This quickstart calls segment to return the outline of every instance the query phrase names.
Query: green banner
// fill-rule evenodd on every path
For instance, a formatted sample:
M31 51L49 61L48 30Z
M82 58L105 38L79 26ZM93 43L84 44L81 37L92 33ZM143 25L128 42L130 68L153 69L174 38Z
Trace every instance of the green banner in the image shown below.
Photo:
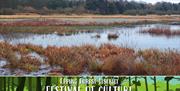
M114 77L108 76L80 76L74 77L68 76L64 76L62 77L0 77L0 91L180 91L180 77L178 76L171 77L159 76L124 76L126 77L118 76L112 76Z

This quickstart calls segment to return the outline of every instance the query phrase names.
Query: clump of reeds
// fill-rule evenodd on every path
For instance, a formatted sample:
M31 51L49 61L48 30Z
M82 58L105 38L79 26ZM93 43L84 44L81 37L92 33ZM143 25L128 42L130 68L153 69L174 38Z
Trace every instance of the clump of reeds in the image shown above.
M48 58L48 63L51 65L59 65L64 68L64 74L80 74L86 67L87 65L89 71L93 74L97 74L101 72L102 70L102 63L109 64L108 62L113 62L115 61L110 61L112 56L116 57L125 58L126 58L129 60L133 60L131 58L135 57L135 53L134 50L127 48L120 48L116 46L108 44L105 44L97 48L89 45L77 47L58 47L60 48L54 47L49 47L46 49L45 54ZM103 61L105 60L110 60L108 61ZM114 65L113 63L113 67L115 67ZM100 59L99 60L99 61L96 60ZM108 66L104 67L105 68Z
M27 56L26 56L29 52L30 51L26 50L27 49L21 46L13 46L5 42L0 42L0 58L4 58L6 59L8 63L5 67L12 69L21 69L27 71L32 71L37 70L40 65L40 63L38 59Z
M44 52L44 48L41 46L37 46L30 44L20 44L16 45L16 46L15 50L21 52L22 54L26 54L31 52L35 52L39 54L43 54Z
M74 48L64 47L57 48L55 47L49 47L45 50L45 54L48 58L48 63L51 65L60 65L64 70L64 74L73 75L82 73L85 68L87 65L88 60L91 60L91 56L87 53L86 52L85 50L89 50L85 48L80 49L82 48L78 47L72 47Z
M134 63L133 66L134 66L133 75L147 75L148 74L148 70L146 70L146 66L148 66L143 63Z
M38 59L28 56L24 56L19 58L16 53L12 52L10 52L7 56L6 58L8 62L8 65L7 63L6 67L14 70L17 69L21 69L29 72L33 71L37 71L38 70L40 65L40 61Z
M114 45L108 44L103 44L105 45L101 45L97 50L97 52L95 56L98 58L103 59L113 55L119 56L117 55L133 55L135 51L133 49L127 48L122 48Z
M128 56L130 55L117 55L115 56L111 56L107 57L104 61L104 63L102 67L102 72L108 75L128 75L133 74L134 68L134 63L135 57L134 55Z
M40 61L36 58L34 58L30 56L25 56L20 59L22 60L19 60L17 68L30 72L33 71L37 71L38 70L40 65L41 65Z
M12 69L18 68L18 66L20 61L18 60L20 60L15 52L11 51L10 50L6 57L7 61L8 61L8 65L5 66Z
M0 42L0 57L5 58L8 56L8 53L9 55L12 51L13 46L5 42Z
M153 75L159 74L160 75L176 75L180 74L180 69L179 71L180 63L180 53L172 51L169 50L169 51L162 52L158 50L152 49L148 50L145 50L140 52L140 53L144 59L144 67L148 73L148 74Z
M110 33L109 35L108 33L108 38L109 40L113 39L117 39L119 36L120 35Z
M154 35L160 35L171 36L180 35L180 31L178 30L174 31L176 30L172 30L169 28L152 28L150 29L149 29L141 31L141 33L148 33Z
M103 62L102 62L98 60L91 60L93 61L89 61L88 64L88 70L90 73L91 74L96 75L102 73L102 70Z

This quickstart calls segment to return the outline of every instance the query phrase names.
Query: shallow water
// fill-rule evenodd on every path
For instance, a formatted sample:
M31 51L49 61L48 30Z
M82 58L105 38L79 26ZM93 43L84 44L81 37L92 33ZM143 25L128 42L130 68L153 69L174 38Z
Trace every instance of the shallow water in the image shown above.
M26 56L29 56L33 58L37 58L41 63L40 68L39 66L39 70L32 72L27 72L23 70L16 68L17 69L12 69L5 67L8 63L9 62L5 59L0 59L0 76L8 75L9 76L14 76L18 75L22 76L20 75L27 76L41 76L48 75L55 67L54 68L47 64L45 62L46 57L40 55L34 52L30 53ZM16 56L20 59L21 59L21 55L17 53L16 52Z
M51 46L77 46L89 44L97 46L99 46L102 44L109 43L120 46L133 48L136 49L146 49L150 48L165 49L173 49L180 50L180 36L168 36L170 37L164 36L153 36L149 34L143 34L139 33L139 31L150 28L157 27L167 27L172 29L173 30L180 30L180 25L174 25L156 24L150 24L146 25L136 25L127 27L115 27L108 29L98 29L93 32L89 33L78 33L70 35L47 34L19 34L19 33L8 35L4 35L0 34L0 41L6 41L13 44L20 44L18 43L25 44L29 44L40 45L44 47ZM115 39L110 39L108 38L108 34L117 34L119 37ZM98 35L99 37L96 36Z

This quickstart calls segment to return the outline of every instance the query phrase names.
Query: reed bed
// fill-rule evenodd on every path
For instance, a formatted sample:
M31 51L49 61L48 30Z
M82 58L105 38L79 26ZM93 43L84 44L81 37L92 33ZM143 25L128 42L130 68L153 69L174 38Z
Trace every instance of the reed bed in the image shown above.
M60 26L0 26L0 33L3 34L7 34L11 33L9 34L14 33L30 33L39 34L43 34L58 33L56 34L71 33L76 32L78 31L73 31L69 29L64 28L66 27Z
M99 28L100 26L101 28L108 27L117 26L126 25L141 24L152 23L152 21L145 21L147 20L141 21L128 21L110 22L93 22L87 21L87 22L69 21L58 20L52 19L39 20L35 20L31 19L33 20L23 20L19 21L13 20L12 21L0 22L0 34L17 33L27 33L44 34L55 33L60 35L69 34L80 32L90 32L94 31L93 27ZM114 39L118 38L118 35L110 34L109 34L108 38L110 39ZM91 27L91 29L87 28L90 27ZM81 29L78 29L79 28Z
M152 28L150 29L141 31L141 33L147 33L153 35L157 35L157 36L161 35L168 36L180 36L180 30L172 30L169 28Z
M8 64L4 67L9 68L12 70L20 69L26 71L26 72L30 72L39 70L39 68L41 64L39 60L35 58L29 57L31 56L24 56L20 58L22 59L18 59L14 53L13 55L11 54L7 57L8 63Z
M140 52L140 55L143 57L144 61L142 62L145 67L143 68L149 73L147 74L154 75L158 74L161 75L179 75L180 73L180 53L174 51L168 50L164 52L161 52L157 50L153 49L149 50L145 50Z
M76 21L70 20L71 21L66 20L56 19L47 19L39 20L35 20L31 19L33 20L23 20L19 21L13 20L12 21L0 22L0 26L110 26L123 25L138 24L151 23L158 22L156 21L152 21L144 20L134 21L136 20L132 21L118 21L106 22L90 21L84 22L80 21Z
M84 14L80 15L58 15L60 14L54 15L40 15L32 14L28 15L24 14L20 14L18 15L0 15L0 19L35 19L39 18L46 19L54 19L73 18L77 19L84 18L93 18L98 19L102 19L106 18L104 19L115 18L130 19L146 20L152 20L150 21L154 20L171 21L179 21L179 18L177 14L177 16L173 16L169 15L170 16L164 15L149 15L141 16L135 15L137 16L123 15L92 15L90 14L86 15L88 14L82 15Z
M87 32L85 33L93 32L95 29L104 28L104 26L0 26L0 34L8 34L19 33L23 33L28 34L26 33L41 34L52 34L65 35L69 35L81 32ZM109 26L105 27L108 28L108 27Z
M135 51L132 49L128 48L124 48L109 44L105 44L100 46L101 47L96 47L92 45L77 46L69 47L60 47L50 46L46 48L38 47L40 46L31 45L27 45L23 44L19 45L11 45L7 43L1 41L0 45L1 49L0 50L0 58L4 58L7 59L8 63L5 67L12 69L22 69L29 72L33 71L38 70L41 64L38 59L32 57L27 55L27 54L31 52L35 52L44 56L47 57L46 62L48 64L52 67L60 67L59 71L56 69L57 72L60 72L64 75L77 75L88 72L93 75L103 74L108 75L180 75L180 54L179 52L170 50L162 51L155 49L149 49L145 50ZM21 54L21 58L17 57L17 53Z
M31 52L30 48L35 49L36 49L37 54L41 48L37 46L29 45L18 45L14 46L9 44L5 42L0 42L0 58L4 58L6 59L8 64L4 67L9 68L13 70L20 69L27 71L27 72L36 71L38 70L40 65L40 61L39 60L28 55L28 53L31 53L32 51Z

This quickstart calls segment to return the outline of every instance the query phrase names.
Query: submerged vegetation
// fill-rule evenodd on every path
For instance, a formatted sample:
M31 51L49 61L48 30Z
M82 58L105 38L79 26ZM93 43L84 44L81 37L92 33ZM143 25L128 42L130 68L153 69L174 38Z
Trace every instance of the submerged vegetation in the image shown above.
M180 53L176 51L170 51L172 50L165 51L161 51L153 49L143 50L141 50L137 52L132 49L128 48L123 48L108 44L101 45L100 47L96 47L91 45L87 45L76 47L78 46L68 47L56 47L50 46L46 48L43 48L39 46L31 45L26 45L22 44L17 46L13 45L3 42L1 42L0 45L1 49L0 50L0 58L3 58L7 60L7 65L3 66L6 68L14 69L21 69L29 72L33 71L37 71L42 63L36 58L32 56L27 55L32 52L35 52L48 58L44 60L46 64L48 64L52 67L57 67L56 71L59 72L64 75L76 75L89 72L91 74L103 74L101 73L108 75L133 75L131 74L138 75L179 75L180 70Z

